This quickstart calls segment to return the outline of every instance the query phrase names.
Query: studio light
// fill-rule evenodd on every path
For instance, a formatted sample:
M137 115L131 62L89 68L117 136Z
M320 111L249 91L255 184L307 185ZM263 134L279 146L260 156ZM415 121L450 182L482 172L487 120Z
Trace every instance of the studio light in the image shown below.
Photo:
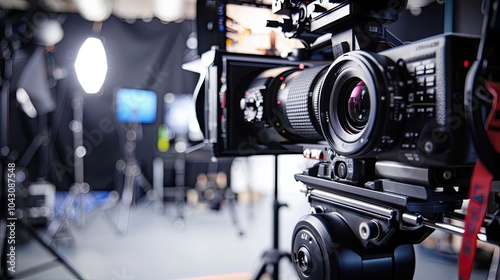
M16 99L25 113L31 118L35 118L39 115L43 115L51 112L55 110L56 104L51 95L47 75L47 65L44 56L44 48L39 45L30 56L20 75L20 77L17 83Z
M75 68L78 80L86 93L93 94L99 92L104 82L107 72L107 62L105 50L102 42L100 39L93 37L89 37L83 44L78 53L75 63Z
M113 1L105 0L79 0L75 1L81 16L87 20L95 22L101 22L107 19L111 15L113 8Z
M27 115L31 118L36 118L38 114L28 94L24 88L19 88L16 92L16 98L21 107L26 114Z
M34 42L37 44L47 46L54 46L62 40L64 36L64 32L60 22L54 19L47 18L47 19L40 21L35 28L34 33Z
M183 19L185 11L185 0L172 0L168 1L162 0L154 0L154 12L157 17L162 21L171 22Z

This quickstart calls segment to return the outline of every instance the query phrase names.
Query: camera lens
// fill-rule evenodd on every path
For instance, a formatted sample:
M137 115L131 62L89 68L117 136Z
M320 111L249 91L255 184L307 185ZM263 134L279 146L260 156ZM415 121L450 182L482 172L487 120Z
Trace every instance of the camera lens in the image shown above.
M400 129L403 119L401 104L405 100L402 96L405 92L403 88L404 82L399 80L399 73L396 63L383 55L361 51L352 51L338 58L330 67L325 75L319 97L320 123L323 134L328 143L338 154L349 157L370 157L375 153L382 152L390 148L390 144L395 142L395 138L400 134Z
M326 66L316 67L296 71L283 78L279 82L276 98L276 112L275 116L280 117L281 124L285 125L286 129L281 131L286 132L292 136L297 135L300 141L312 141L322 140L321 129L319 123L318 99L320 87L320 82L326 70Z
M368 90L366 86L363 81L358 81L355 85L350 94L347 103L347 123L351 131L360 132L366 125L369 117L370 109L370 99Z
M321 81L327 69L327 65L320 66L303 69L299 68L276 68L267 70L263 72L254 79L245 93L245 97L240 102L240 106L244 113L245 121L256 127L274 128L276 133L282 138L292 142L315 142L320 140L324 140L319 122L319 114L318 103Z

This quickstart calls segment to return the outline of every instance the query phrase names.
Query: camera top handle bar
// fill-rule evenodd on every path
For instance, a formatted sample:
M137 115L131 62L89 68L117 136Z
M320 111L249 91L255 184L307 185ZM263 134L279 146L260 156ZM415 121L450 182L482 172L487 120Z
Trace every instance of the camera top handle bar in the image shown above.
M317 54L326 49L327 54L333 54L333 59L347 52L358 49L369 51L379 51L403 44L395 36L385 29L384 25L398 21L398 15L406 6L406 1L397 1L377 0L369 2L356 0L346 1L324 1L274 0L272 6L273 13L287 16L290 18L282 18L282 21L268 21L267 27L281 27L286 37L299 39L306 49L296 50L293 58L302 60L309 59L312 54Z

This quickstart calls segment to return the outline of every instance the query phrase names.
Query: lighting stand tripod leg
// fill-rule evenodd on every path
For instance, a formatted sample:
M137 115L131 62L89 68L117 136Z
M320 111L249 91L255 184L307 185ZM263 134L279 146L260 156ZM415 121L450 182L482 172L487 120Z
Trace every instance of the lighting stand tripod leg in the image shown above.
M32 227L21 220L16 220L18 221L20 226L28 232L33 238L56 258L54 261L56 261L63 265L66 269L69 272L77 279L84 279L77 271L77 270L70 265L52 246L46 244L45 242ZM30 274L36 272L34 271L30 271Z
M6 247L7 239L7 231L8 229L6 220L2 217L0 220L0 233L1 240L0 238L1 245L1 249L0 251L3 257L7 255L7 245ZM7 271L6 260L2 260L2 261L0 265L1 274L0 275L1 279L11 279Z
M49 223L43 237L46 241L47 239L50 246L54 240L54 239L64 225L68 229L71 241L73 239L74 239L72 234L70 231L70 227L68 221L68 217L72 209L73 209L75 200L82 194L81 188L78 184L74 184L76 185L71 186L69 191L67 195L64 199L61 206L63 213L62 217L54 217ZM82 207L82 205L79 206Z
M176 157L174 161L175 179L175 204L176 212L177 216L175 217L174 226L176 229L180 230L185 228L186 224L184 213L185 208L186 192L185 175L186 177L186 152L176 153Z
M279 263L282 258L287 258L291 262L291 255L288 253L276 249L272 249L267 251L263 255L263 261L261 266L259 270L253 279L257 280L261 279L262 276L267 273L269 268L271 269L272 280L279 280Z
M119 234L126 234L128 227L130 212L133 199L133 195L135 182L135 176L133 173L134 171L132 166L127 166L125 170L125 176L124 187L122 193L119 209L118 222L117 226Z
M235 193L230 190L231 189L227 190L226 189L225 196L228 200L229 211L231 216L232 221L237 230L239 235L242 236L244 235L244 232L239 223L238 216L236 210L236 200Z

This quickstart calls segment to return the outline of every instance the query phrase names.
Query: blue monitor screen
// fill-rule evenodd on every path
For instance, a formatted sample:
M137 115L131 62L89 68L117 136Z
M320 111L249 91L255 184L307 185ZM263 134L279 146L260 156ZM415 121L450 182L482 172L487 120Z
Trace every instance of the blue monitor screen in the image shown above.
M126 88L119 88L116 93L116 113L118 121L126 123L141 123L150 124L155 122L157 117L157 94L153 91L140 89Z

